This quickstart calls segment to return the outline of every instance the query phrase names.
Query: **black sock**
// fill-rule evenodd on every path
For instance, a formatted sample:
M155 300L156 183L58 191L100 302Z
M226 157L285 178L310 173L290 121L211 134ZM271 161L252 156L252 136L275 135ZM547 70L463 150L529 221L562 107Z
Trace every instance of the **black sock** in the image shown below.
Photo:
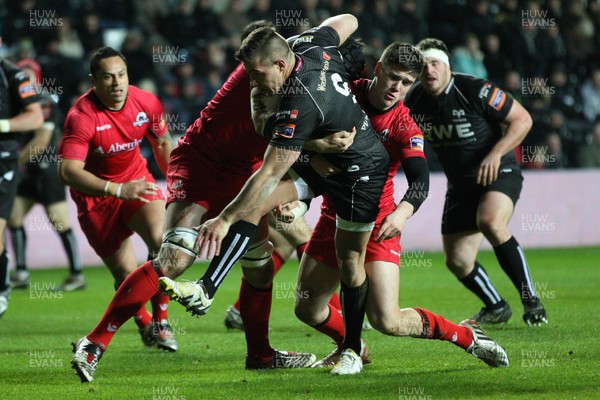
M360 356L361 348L361 337L363 324L365 315L366 303L368 288L368 278L360 286L349 288L342 281L341 286L341 301L343 313L345 330L345 335L343 347L345 349L349 348L353 350Z
M60 237L67 255L69 263L70 273L72 275L77 275L82 273L82 266L81 264L77 246L77 242L74 234L71 229L69 229L63 232L59 232Z
M16 267L17 270L27 270L26 261L26 254L27 236L25 231L23 227L19 227L17 228L10 228L11 235L11 239L15 255Z
M250 242L257 230L257 226L245 221L238 221L230 227L229 232L222 241L220 255L216 256L212 259L208 268L201 280L208 294L209 298L213 298L217 290L234 265L244 254L248 248Z
M4 250L0 255L0 294L4 294L4 293L9 291L10 287L9 266L8 252L5 248Z
M522 302L530 301L537 297L533 283L530 274L529 269L525 255L521 247L513 236L506 242L498 246L494 247L495 254L501 267L509 277L520 294Z
M485 269L475 260L475 266L471 273L465 277L458 280L480 298L484 303L486 307L491 310L500 308L505 306L506 302L501 297L487 275Z

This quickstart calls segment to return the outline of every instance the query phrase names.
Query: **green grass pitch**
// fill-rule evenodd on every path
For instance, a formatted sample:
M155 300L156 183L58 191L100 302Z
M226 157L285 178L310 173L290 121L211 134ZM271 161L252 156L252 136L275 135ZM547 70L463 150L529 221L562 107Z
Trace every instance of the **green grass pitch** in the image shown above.
M522 311L517 292L497 264L491 252L483 252L479 258L500 291L513 307L513 317L507 324L484 328L489 335L499 341L507 350L512 365L507 369L493 369L448 342L384 336L375 331L366 331L363 336L370 348L372 364L366 366L361 374L349 377L330 376L326 370L309 369L297 370L245 371L244 366L245 344L243 332L225 330L223 322L224 310L235 300L240 282L240 269L236 267L223 285L208 315L199 319L190 317L176 302L170 308L170 322L177 336L180 348L176 354L143 347L134 322L128 322L116 335L98 367L95 382L82 385L70 365L71 343L90 331L100 318L113 294L110 274L106 268L87 268L88 289L74 293L55 293L48 290L65 278L66 269L33 271L30 289L13 291L9 309L0 321L0 399L147 399L160 400L223 399L425 399L600 399L600 350L598 308L600 301L600 248L575 249L527 250L537 291L548 309L549 325L537 328L528 327L521 321ZM404 307L425 307L455 322L476 314L481 305L444 267L441 253L412 253L401 273L400 303ZM333 349L329 339L299 322L292 313L297 263L291 260L285 265L274 284L270 337L273 347L285 350L311 351L321 358ZM205 265L195 265L183 278L200 277Z

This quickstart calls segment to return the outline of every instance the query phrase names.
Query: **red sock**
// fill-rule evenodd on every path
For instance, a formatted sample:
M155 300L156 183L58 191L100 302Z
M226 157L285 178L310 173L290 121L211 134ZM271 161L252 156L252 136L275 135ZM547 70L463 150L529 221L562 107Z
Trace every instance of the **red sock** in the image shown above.
M243 279L240 294L240 314L244 323L247 346L247 353L249 357L261 357L270 358L273 354L273 350L269 343L268 332L272 298L272 287L265 289L254 288Z
M343 344L345 333L344 323L343 318L339 311L329 304L329 315L324 321L317 325L312 327L317 330L333 339L333 340L339 347Z
M87 336L88 340L101 344L106 349L116 331L144 305L149 301L151 297L157 293L158 289L158 275L154 269L151 261L148 261L128 276L125 281L121 284L99 323Z
M449 341L462 348L467 349L473 341L473 333L469 328L457 325L436 314L421 308L413 308L420 314L423 324L423 332L421 337L432 339L444 340Z
M331 306L339 312L341 313L342 308L339 296L337 292L334 292L329 302L330 307Z
M153 313L152 311L152 320L158 322L162 321L167 319L167 315L168 315L167 311L169 302L169 296L158 292L151 299Z
M148 312L144 304L135 314L134 316L134 320L138 328L142 328L146 326L150 323L152 319L152 315Z
M301 260L302 256L304 253L307 246L308 242L301 244L296 247L296 254L298 258L299 262Z
M274 276L277 274L285 262L285 260L277 250L273 250L272 257L274 269ZM239 311L240 310L240 306L241 288L240 289L240 294L237 299L233 306L233 307ZM242 279L242 287L243 285L243 277Z
M286 260L284 259L280 253L276 250L274 250L272 254L272 257L274 269L274 275L276 275L282 267Z

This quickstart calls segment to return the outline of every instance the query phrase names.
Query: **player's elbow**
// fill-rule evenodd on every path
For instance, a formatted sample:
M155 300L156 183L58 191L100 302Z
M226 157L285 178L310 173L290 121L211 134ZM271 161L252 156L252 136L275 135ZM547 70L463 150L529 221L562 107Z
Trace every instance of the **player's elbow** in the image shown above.
M58 166L58 174L60 179L63 184L64 185L68 186L72 186L74 173L73 175L72 167L71 169L68 164L63 161L59 161Z

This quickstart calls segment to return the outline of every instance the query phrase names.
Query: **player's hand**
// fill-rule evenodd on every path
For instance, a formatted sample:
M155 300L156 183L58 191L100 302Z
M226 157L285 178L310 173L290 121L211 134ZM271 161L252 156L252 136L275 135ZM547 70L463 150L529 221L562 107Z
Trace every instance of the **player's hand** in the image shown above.
M350 132L346 131L340 131L332 134L323 138L325 142L329 147L326 151L324 150L320 152L327 153L342 153L348 149L353 143L356 133L356 129L354 126Z
M341 170L332 164L327 161L324 157L318 154L314 154L316 155L312 156L309 162L311 167L322 177L326 178L337 174L341 172Z
M198 249L198 257L201 257L203 253L207 259L209 259L220 254L222 240L224 239L228 232L231 224L222 218L220 216L207 221L199 227L195 228L199 233L194 249Z
M282 205L279 205L272 210L273 215L277 221L285 223L292 223L296 219L296 215L291 211L294 209L299 207L299 201L293 201Z
M482 184L480 185L486 186L490 185L497 180L501 157L500 155L493 154L489 154L481 161L477 176L477 184Z
M158 194L159 188L157 184L152 182L146 182L144 176L143 178L137 179L122 183L121 191L120 192L118 198L128 201L140 201L146 203L148 203L150 200L140 196L145 195L155 196Z
M377 233L376 240L379 242L392 238L401 234L404 226L407 220L407 218L403 216L396 212L392 212L386 216L382 222L379 230Z

